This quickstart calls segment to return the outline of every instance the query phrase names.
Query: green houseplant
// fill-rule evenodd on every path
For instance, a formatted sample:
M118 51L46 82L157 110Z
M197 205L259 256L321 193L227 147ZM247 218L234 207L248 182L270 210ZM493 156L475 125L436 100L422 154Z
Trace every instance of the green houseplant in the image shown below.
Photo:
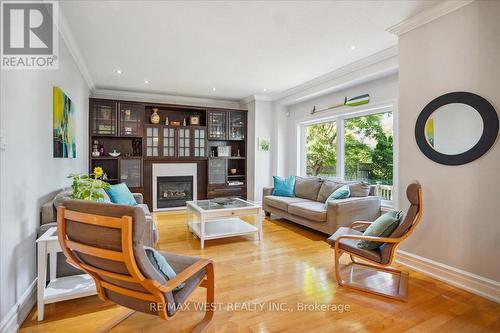
M95 201L100 201L104 199L103 190L109 190L110 184L100 179L103 174L103 169L100 167L95 167L91 175L83 174L71 174L67 177L73 179L72 187L73 191L71 198L74 199L86 200Z

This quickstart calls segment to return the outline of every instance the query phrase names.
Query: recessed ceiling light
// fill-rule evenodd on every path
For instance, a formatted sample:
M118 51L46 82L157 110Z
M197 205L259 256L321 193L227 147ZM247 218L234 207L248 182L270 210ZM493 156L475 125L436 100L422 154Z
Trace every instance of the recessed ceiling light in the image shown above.
M356 48L357 47L353 45L351 46L350 47L351 50L355 50Z
M215 86L214 88L213 86L212 91L214 91L215 93L216 89Z
M263 88L263 91L266 92L267 90L267 88Z
M149 84L151 82L149 80L145 80L144 82L145 84Z
M120 69L116 69L115 72L117 74L122 74L122 70Z

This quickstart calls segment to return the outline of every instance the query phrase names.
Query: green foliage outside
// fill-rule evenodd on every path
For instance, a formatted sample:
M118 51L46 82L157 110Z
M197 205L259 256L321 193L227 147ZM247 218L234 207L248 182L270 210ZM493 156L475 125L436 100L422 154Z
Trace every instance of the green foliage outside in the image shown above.
M345 179L352 179L363 180L373 183L392 184L393 178L393 140L392 127L384 126L384 117L392 121L392 114L388 114L378 114L353 118L345 120ZM326 123L312 125L307 127L307 141L306 145L307 167L307 175L314 175L335 176L336 164L336 145L337 133L335 121Z

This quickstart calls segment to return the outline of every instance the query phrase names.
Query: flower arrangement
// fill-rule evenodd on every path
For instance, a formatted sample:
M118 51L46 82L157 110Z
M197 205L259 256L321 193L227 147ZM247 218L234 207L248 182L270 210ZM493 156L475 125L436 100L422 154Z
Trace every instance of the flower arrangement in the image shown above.
M71 198L83 200L98 201L102 200L104 197L102 191L110 188L110 184L100 179L103 175L104 171L103 171L102 167L95 167L92 174L89 175L85 174L71 174L67 177L73 179L72 187L73 191Z

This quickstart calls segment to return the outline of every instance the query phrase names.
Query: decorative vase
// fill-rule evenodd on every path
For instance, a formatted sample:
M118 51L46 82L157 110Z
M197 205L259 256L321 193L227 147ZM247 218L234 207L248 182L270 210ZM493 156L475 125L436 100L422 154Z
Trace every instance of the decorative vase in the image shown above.
M153 113L150 118L151 123L154 124L159 124L160 120L160 116L158 114L158 109L156 108L154 108L152 109Z

